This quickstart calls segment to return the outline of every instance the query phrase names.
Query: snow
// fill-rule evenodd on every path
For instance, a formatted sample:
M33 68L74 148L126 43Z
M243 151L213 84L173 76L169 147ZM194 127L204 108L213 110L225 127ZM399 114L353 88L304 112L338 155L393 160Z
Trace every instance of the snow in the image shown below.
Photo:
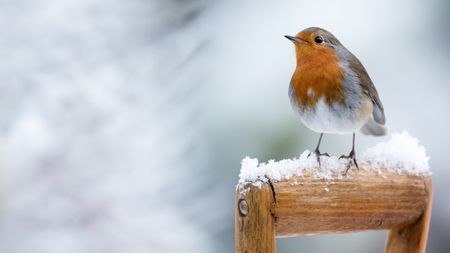
M369 164L373 170L378 170L385 168L391 170L395 170L402 174L402 172L417 175L431 175L429 167L429 158L426 154L425 148L419 144L419 140L417 138L411 137L407 131L404 131L400 133L394 133L389 141L377 144L376 146L369 148L364 152L362 154L361 158Z
M253 182L259 185L264 182L267 182L269 178L274 181L288 180L292 177L310 175L314 178L327 180L343 178L349 161L346 159L339 159L335 156L321 156L321 166L319 167L316 157L313 153L308 157L310 150L305 150L299 158L291 159L286 159L278 161L270 160L265 163L259 163L258 159L246 157L242 160L239 183L249 182ZM403 173L420 176L431 176L428 163L429 159L423 146L419 145L419 139L410 136L406 131L399 133L394 133L389 141L380 143L373 147L369 148L362 153L361 157L356 157L361 169L371 169L382 175L384 170L391 172Z
M266 163L259 163L258 159L246 157L242 161L239 183L249 182L267 182L269 178L276 181L280 181L284 179L288 179L294 176L302 176L308 172L318 179L330 179L340 175L345 171L347 163L344 159L339 160L337 157L333 156L328 157L324 156L321 157L321 167L318 169L317 159L313 153L308 159L309 150L305 150L298 159L286 159L278 161L270 160Z

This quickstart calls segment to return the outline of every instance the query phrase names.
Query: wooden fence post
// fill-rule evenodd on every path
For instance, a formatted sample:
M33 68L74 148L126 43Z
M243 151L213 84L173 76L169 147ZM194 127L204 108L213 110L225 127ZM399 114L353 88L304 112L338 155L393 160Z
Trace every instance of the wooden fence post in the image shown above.
M385 229L390 230L385 252L392 253L425 253L429 223L431 214L432 190L430 177L411 175L384 170L381 174L369 168L351 171L347 176L333 178L328 180L318 179L307 173L300 177L292 177L287 180L263 182L248 182L238 185L236 189L236 212L235 216L236 240L236 253L275 253L275 237L291 237L295 236Z

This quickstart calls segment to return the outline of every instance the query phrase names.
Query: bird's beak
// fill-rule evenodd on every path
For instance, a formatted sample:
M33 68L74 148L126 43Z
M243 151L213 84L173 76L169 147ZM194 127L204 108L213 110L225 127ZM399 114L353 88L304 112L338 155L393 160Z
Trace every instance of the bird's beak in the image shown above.
M300 43L304 44L307 42L299 38L287 35L283 36L285 37L294 43Z

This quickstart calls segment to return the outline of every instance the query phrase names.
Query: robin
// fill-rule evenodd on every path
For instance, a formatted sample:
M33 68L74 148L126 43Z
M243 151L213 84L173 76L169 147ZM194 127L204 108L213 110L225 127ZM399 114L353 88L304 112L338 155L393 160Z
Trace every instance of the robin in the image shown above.
M350 160L346 172L350 167L352 162L359 169L355 154L355 131L360 130L364 134L368 135L381 136L386 134L384 109L376 89L363 65L350 51L345 48L333 34L321 28L311 27L300 32L295 36L284 36L294 43L296 52L296 67L289 86L289 95L292 107L299 113L302 123L313 131L320 133L318 144L313 152L316 156L320 167L320 156L330 156L326 153L320 153L319 148L324 133L339 134L353 134L352 148L349 155L342 155L339 159L345 158Z

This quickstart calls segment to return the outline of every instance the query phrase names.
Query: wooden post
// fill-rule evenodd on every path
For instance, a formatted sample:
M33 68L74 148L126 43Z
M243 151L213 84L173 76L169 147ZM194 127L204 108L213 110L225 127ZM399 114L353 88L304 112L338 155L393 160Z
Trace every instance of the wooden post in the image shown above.
M275 223L274 218L271 212L272 205L274 204L273 194L269 184L263 184L259 187L252 184L246 184L237 186L235 218L235 230L236 252L249 253L255 252L262 253L276 253L275 234Z
M380 174L368 168L357 171L353 170L348 175L327 180L316 179L313 175L306 174L301 177L295 177L277 182L267 183L257 182L261 187L254 186L251 182L238 185L236 195L236 252L258 253L263 252L275 252L275 237L290 237L304 235L360 231L364 230L385 229L391 230L386 246L386 252L407 253L420 253L425 252L431 209L431 181L429 177L416 176L385 171ZM240 207L244 201L244 207Z
M426 188L427 193L428 191L429 197L424 212L416 222L403 228L390 230L386 244L385 253L391 253L404 252L419 253L426 252L426 246L428 235L429 225L431 216L432 194L432 185L431 180L425 180Z

